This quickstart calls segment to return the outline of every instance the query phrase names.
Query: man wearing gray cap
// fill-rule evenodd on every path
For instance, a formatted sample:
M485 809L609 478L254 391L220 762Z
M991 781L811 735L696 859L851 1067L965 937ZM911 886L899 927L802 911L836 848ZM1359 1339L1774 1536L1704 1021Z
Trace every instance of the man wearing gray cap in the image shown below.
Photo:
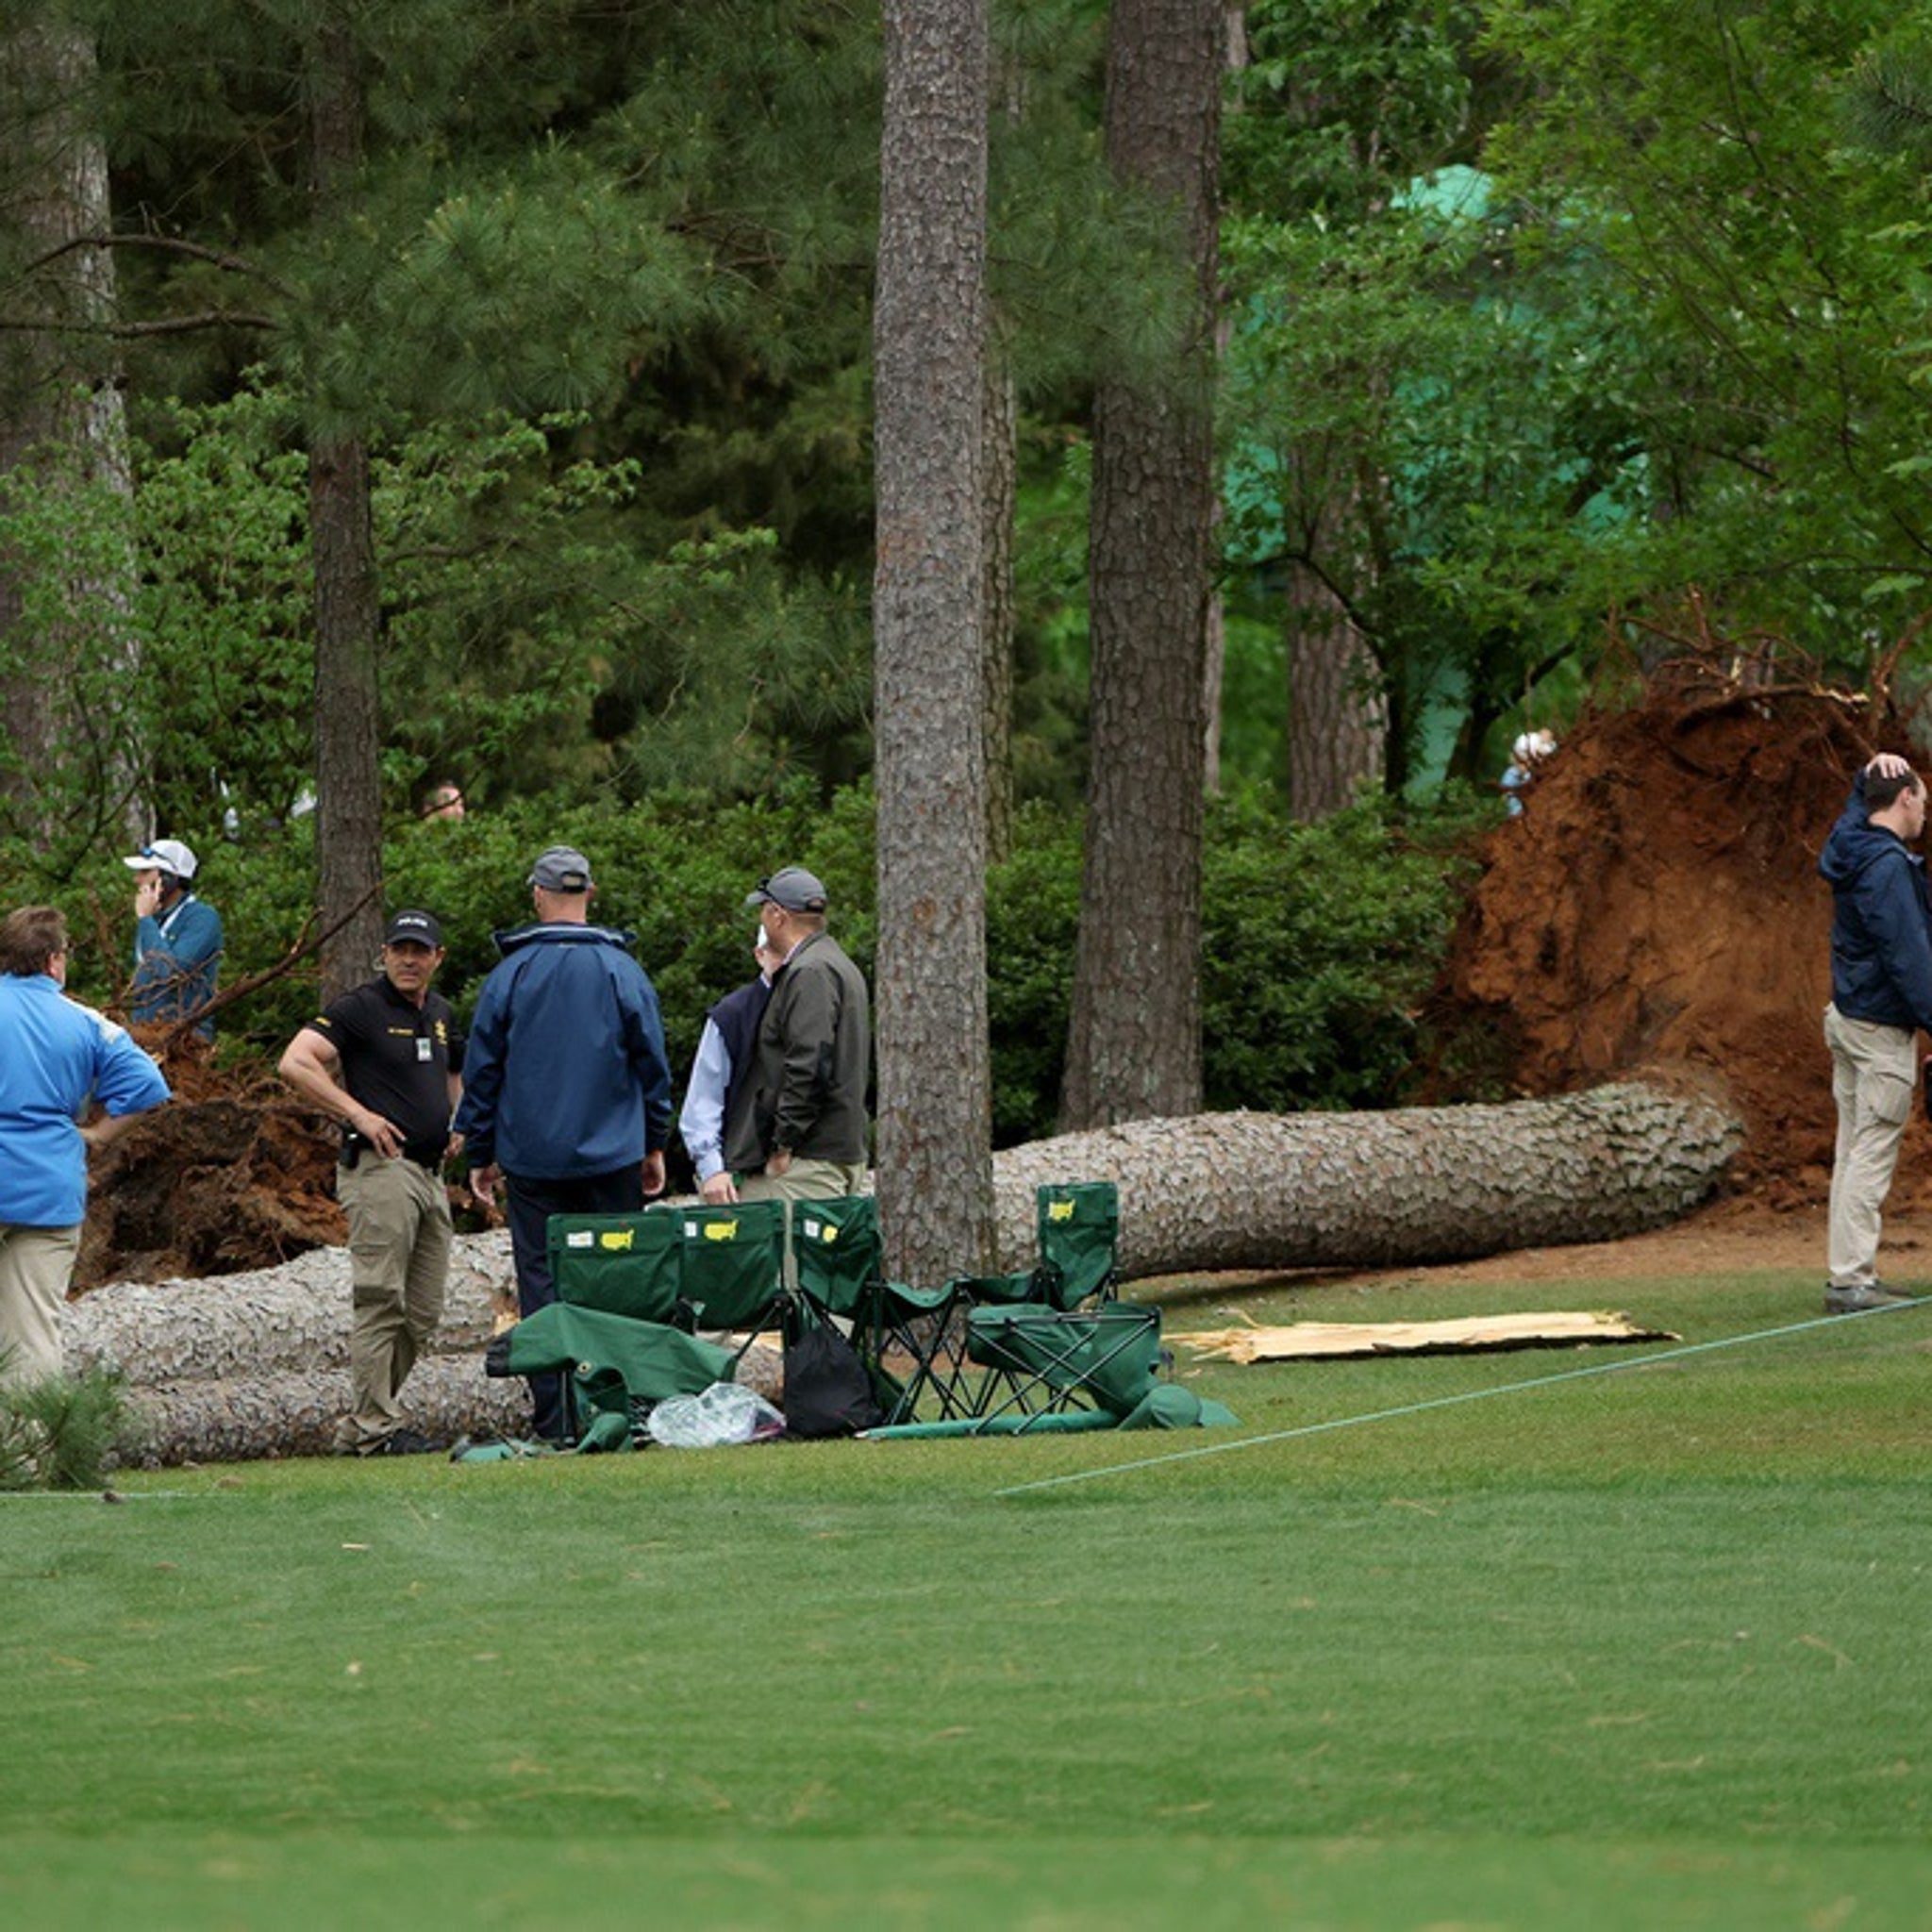
M858 1193L864 1184L869 1124L864 1103L871 1061L869 995L861 973L826 930L826 894L823 882L803 868L788 867L760 881L745 903L758 910L768 947L781 961L772 975L772 991L744 1074L734 1081L723 1152L743 1199L811 1200Z
M461 1091L463 1047L450 1008L431 984L445 957L440 923L425 910L396 912L385 930L380 974L336 1000L297 1033L279 1062L280 1076L298 1093L345 1124L336 1191L348 1221L352 1274L351 1410L336 1429L335 1453L391 1456L426 1452L439 1445L404 1423L399 1392L420 1356L426 1351L442 1314L453 1224L441 1166L456 1145L449 1123Z
M590 924L588 905L595 891L589 860L574 848L554 845L539 856L529 878L537 923L495 936L503 957L485 983L473 1021L465 1065L465 1091L454 1124L470 1155L472 1190L487 1205L504 1186L522 1311L525 1316L557 1299L547 1256L547 1220L554 1213L617 1213L640 1210L645 1195L662 1192L672 1089L657 994L630 950L635 935ZM548 1373L529 1377L537 1434L558 1443L567 1434L561 1376Z

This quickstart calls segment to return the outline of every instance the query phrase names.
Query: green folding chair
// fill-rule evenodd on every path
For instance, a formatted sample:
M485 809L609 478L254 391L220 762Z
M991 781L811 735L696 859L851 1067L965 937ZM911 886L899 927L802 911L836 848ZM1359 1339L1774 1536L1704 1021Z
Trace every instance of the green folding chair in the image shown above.
M1065 1311L1090 1302L1112 1300L1118 1290L1119 1198L1117 1185L1109 1180L1041 1185L1036 1191L1036 1223L1041 1270L1052 1276L1043 1298Z
M853 1343L872 1379L874 1394L889 1422L911 1421L924 1402L947 1417L966 1413L971 1406L962 1381L963 1355L948 1342L950 1318L960 1300L955 1289L922 1290L886 1280L874 1196L848 1196L792 1204L792 1247L799 1291L810 1307L848 1324Z
M1159 1309L1114 1300L1072 1311L1036 1305L974 1307L967 1319L967 1356L982 1371L974 1419L1024 1433L1027 1419L1082 1410L1103 1411L1119 1422L1138 1410L1155 1389L1162 1366Z
M819 1311L855 1324L873 1284L882 1276L882 1247L874 1195L854 1195L791 1204L791 1244L799 1291Z
M495 1377L562 1372L574 1435L579 1441L640 1440L651 1407L673 1395L700 1392L716 1381L730 1379L734 1358L731 1352L665 1324L561 1301L541 1307L494 1339L484 1355L486 1374Z
M787 1299L783 1269L787 1215L785 1202L753 1201L727 1206L691 1208L678 1210L680 1291L692 1329L745 1333L747 1341L760 1329L775 1325Z
M559 1300L569 1305L661 1324L679 1323L682 1231L677 1212L658 1207L638 1212L612 1214L555 1214L548 1221L547 1248L552 1277Z

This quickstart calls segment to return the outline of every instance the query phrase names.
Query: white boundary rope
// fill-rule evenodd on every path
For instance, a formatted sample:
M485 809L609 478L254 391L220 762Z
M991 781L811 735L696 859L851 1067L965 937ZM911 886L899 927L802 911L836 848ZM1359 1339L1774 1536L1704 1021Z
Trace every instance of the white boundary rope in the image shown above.
M1783 1326L1680 1346L1647 1355L1567 1370L1517 1382L1435 1398L1405 1406L1301 1425L1294 1428L1188 1449L1002 1488L991 1492L994 1498L1010 1498L1197 1458L1228 1454L1256 1447L1549 1386L1581 1378L1640 1369L1663 1361L1843 1324L1868 1316L1924 1306L1930 1295L1847 1314L1831 1314Z

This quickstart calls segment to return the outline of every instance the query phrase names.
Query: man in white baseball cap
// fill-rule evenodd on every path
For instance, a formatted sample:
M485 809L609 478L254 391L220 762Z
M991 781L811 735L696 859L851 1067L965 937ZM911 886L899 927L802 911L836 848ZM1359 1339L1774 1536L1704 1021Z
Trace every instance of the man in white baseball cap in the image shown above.
M134 977L130 997L130 1017L135 1024L167 1023L202 1013L214 996L225 936L220 915L190 889L199 868L195 853L181 841L159 838L122 861L136 874ZM195 1029L203 1038L212 1037L212 1019L204 1018Z

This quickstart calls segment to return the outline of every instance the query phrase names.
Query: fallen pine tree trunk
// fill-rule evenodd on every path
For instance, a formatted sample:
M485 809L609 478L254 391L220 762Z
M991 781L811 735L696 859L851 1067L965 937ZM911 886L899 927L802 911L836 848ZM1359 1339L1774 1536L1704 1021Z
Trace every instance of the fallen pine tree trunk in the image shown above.
M111 1367L140 1385L288 1372L304 1374L347 1367L351 1308L350 1258L346 1248L318 1248L272 1268L188 1281L117 1284L92 1291L63 1309L63 1336L69 1368ZM514 1312L513 1273L507 1231L458 1237L453 1248L443 1319L433 1347L440 1354L480 1353L494 1332L498 1308Z
M1135 1124L1029 1144L994 1157L1000 1268L1020 1269L1035 1259L1034 1189L1043 1181L1112 1178L1122 1191L1121 1266L1131 1276L1200 1270L1389 1265L1455 1259L1516 1248L1613 1239L1670 1223L1712 1191L1740 1138L1739 1126L1710 1101L1628 1083L1573 1096L1497 1106L1289 1117L1241 1112ZM300 1453L345 1407L350 1273L345 1250L318 1249L275 1268L193 1281L98 1289L64 1310L70 1366L117 1366L164 1424L159 1437L194 1459ZM425 1400L443 1401L443 1371L494 1404L476 1359L513 1292L508 1236L500 1231L457 1239L444 1325L408 1386L412 1421L435 1433L473 1427L460 1405L417 1416L419 1380Z
M1034 1190L1040 1183L1111 1177L1121 1190L1120 1264L1129 1277L1200 1270L1373 1266L1451 1261L1513 1249L1613 1240L1670 1224L1709 1196L1741 1141L1741 1126L1713 1101L1632 1081L1572 1095L1501 1105L1288 1116L1242 1112L1134 1123L1026 1144L994 1156L999 1268L1012 1271L1035 1260Z
M341 1370L279 1371L137 1386L131 1391L133 1454L151 1466L330 1455L336 1426L350 1406L349 1376ZM445 1442L465 1434L480 1438L528 1434L531 1409L523 1380L486 1378L481 1354L420 1360L403 1391L409 1427Z

